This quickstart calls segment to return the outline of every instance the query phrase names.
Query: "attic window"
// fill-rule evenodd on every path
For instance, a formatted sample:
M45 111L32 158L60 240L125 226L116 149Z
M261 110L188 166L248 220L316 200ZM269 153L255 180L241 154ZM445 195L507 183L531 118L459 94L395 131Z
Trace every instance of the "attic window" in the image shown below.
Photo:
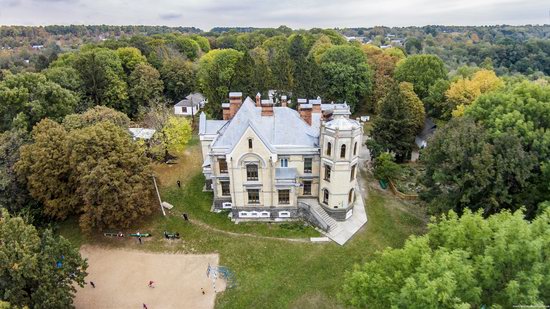
M253 148L253 142L252 138L249 138L248 141L248 148L251 149Z

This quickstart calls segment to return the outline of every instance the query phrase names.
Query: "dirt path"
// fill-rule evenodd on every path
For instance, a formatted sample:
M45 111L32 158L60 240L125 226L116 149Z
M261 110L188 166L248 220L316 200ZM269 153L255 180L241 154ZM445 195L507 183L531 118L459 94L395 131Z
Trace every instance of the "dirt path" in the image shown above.
M243 233L239 233L222 230L211 226L201 221L190 219L191 223L195 224L203 228L210 230L228 235L239 237L249 237L259 239L277 240L291 242L296 242L307 243L311 242L309 238L285 238L265 236L251 234Z
M220 257L216 254L198 255L162 253L153 253L134 250L120 249L113 249L84 245L80 251L82 256L88 259L89 266L86 282L94 281L95 289L89 283L83 288L78 287L74 303L77 309L97 308L106 309L143 308L143 304L152 309L161 308L166 309L175 308L214 308L216 294L212 282L206 275L208 265L217 266ZM225 290L225 282L219 278L216 282L216 292ZM150 280L154 281L154 288L147 287ZM201 288L206 292L202 294Z

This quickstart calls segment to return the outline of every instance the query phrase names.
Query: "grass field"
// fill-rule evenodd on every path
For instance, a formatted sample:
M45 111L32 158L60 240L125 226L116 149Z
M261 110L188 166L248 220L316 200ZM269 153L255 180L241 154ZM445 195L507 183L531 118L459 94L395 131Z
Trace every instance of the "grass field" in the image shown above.
M167 217L156 215L140 226L141 231L151 231L157 236L164 231L179 232L183 238L178 241L169 241L156 237L143 243L141 249L159 252L199 253L219 253L220 264L231 268L236 275L238 286L223 293L216 299L216 307L223 308L340 308L337 298L346 272L352 270L354 265L368 261L376 251L388 247L401 247L408 235L424 233L426 216L419 207L396 200L389 192L379 191L374 184L369 186L366 204L369 223L343 247L333 243L312 243L254 237L242 233L260 236L304 238L318 234L313 228L303 228L301 224L288 225L257 223L235 225L223 214L209 213L212 195L202 191L202 181L199 146L195 145L189 147L186 154L180 158L179 163L168 167L156 168L161 185L162 198L176 206ZM121 247L138 247L137 242L130 240L109 240L100 238L84 239L77 233L74 222L61 225L60 231L77 244L86 243L98 243ZM205 224L186 222L179 215L185 210L191 218ZM175 182L179 179L183 183L182 188L178 188ZM235 233L230 235L219 230Z

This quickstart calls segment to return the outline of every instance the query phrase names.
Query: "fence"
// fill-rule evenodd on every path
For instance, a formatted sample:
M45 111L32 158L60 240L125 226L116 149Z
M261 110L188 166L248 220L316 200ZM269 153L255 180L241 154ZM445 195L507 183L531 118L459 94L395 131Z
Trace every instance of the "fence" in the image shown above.
M389 180L389 186L392 193L402 199L407 200L416 200L418 199L418 195L414 194L406 194L399 191L392 180Z

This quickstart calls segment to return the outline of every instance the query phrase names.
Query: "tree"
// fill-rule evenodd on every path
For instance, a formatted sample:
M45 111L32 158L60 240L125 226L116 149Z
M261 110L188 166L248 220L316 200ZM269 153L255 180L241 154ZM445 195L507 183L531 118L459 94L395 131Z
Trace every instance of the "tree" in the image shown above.
M461 78L451 84L449 88L445 93L447 101L447 107L453 109L444 111L445 114L452 112L453 116L462 116L465 107L471 104L482 94L492 91L497 90L505 84L499 79L493 71L487 70L480 70L475 72L471 78Z
M199 61L199 66L197 76L201 90L208 100L209 104L205 105L205 110L211 115L215 117L221 116L221 102L227 98L233 80L238 72L235 70L237 63L243 55L241 52L231 49L224 49L222 50L212 50L203 56Z
M369 105L367 109L373 112L378 112L379 108L379 103L388 92L394 81L393 77L396 64L400 58L389 54L377 47L372 45L363 45L362 49L367 58L367 62L374 71L373 86L373 94L368 100Z
M252 77L254 73L254 61L249 52L245 51L240 59L237 63L235 67L235 71L238 72L233 79L230 88L233 91L238 91L242 92L244 96L256 97L255 96L258 90L253 88L254 84L252 81Z
M128 75L140 64L146 64L147 62L146 58L142 55L140 50L134 47L121 47L116 50L116 53L120 61L126 75Z
M550 302L550 260L545 252L550 244L550 235L546 232L550 219L550 211L546 211L531 222L524 220L524 214L520 211L513 213L506 211L494 215L485 220L480 213L467 211L460 217L453 212L428 225L428 234L419 237L411 236L402 249L387 249L377 254L376 258L346 275L343 291L340 297L346 304L356 307L383 308L462 308L485 307L508 308L518 304L544 304Z
M313 86L311 76L310 65L308 62L308 50L303 35L299 34L293 35L290 39L289 50L289 55L294 66L292 70L293 74L293 86L292 93L294 97L299 98L306 97L309 93L309 89Z
M77 103L77 96L72 92L47 79L45 76L39 73L22 73L7 75L0 83L0 112L2 119L0 126L0 131L10 130L13 127L30 130L32 126L43 118L48 117L53 119L60 120L66 115L72 113Z
M164 62L160 71L162 81L163 81L166 96L174 102L177 102L195 90L196 86L196 81L195 70L192 63L180 58L172 58Z
M70 130L79 129L93 125L102 122L106 121L114 124L124 129L128 128L130 124L130 120L127 115L123 113L107 107L101 106L96 106L92 108L81 114L72 114L65 117L63 121L63 125L66 130Z
M87 100L89 101L88 106L102 105L107 106L126 113L129 112L127 85L125 81L125 75L122 63L115 51L102 48L88 48L77 53L66 62L77 71L82 82L82 92ZM61 63L53 65L63 65L62 60Z
M373 140L382 150L394 153L397 162L402 162L407 159L413 147L417 125L411 117L409 113L405 97L401 92L398 85L394 84L387 96L385 96L381 103L379 116L375 119L372 136Z
M7 211L0 209L0 264L0 294L2 298L13 306L47 309L66 308L71 308L76 290L75 285L83 287L85 282L87 263L80 255L78 251L69 241L62 237L56 236L49 229L39 233L34 226L27 224L19 217L11 217Z
M98 122L84 127L67 131L62 125L47 119L40 122L33 130L33 139L34 143L21 147L21 157L15 167L19 177L26 179L31 195L44 204L44 212L55 219L63 219L72 214L80 214L80 227L87 232L93 229L124 228L152 212L153 202L153 195L147 158L143 154L143 150L137 143L133 142L127 130L109 121Z
M425 110L424 105L422 102L414 92L412 84L407 82L403 82L399 84L400 91L405 101L406 105L407 113L415 126L415 133L417 134L421 132L424 126L425 120Z
M36 202L30 195L27 189L26 184L23 180L17 177L14 167L20 156L19 150L21 146L29 143L29 134L23 130L12 129L12 130L0 133L0 204L13 213L19 212L25 209L32 210L36 210Z
M320 66L323 76L323 98L327 100L336 101L346 101L350 106L352 112L354 112L358 104L363 102L370 92L372 84L372 73L366 61L366 59L361 49L351 46L342 45L338 46L334 46L325 51L320 60Z
M389 180L394 179L401 175L402 169L400 165L394 162L394 158L389 152L384 152L377 156L374 162L374 175L376 179L383 180Z
M475 211L481 209L486 216L502 209L515 209L524 202L516 194L528 186L528 180L535 165L536 161L532 154L525 152L522 147L519 138L510 132L495 139L491 138L486 130L480 125L467 118L459 118L451 121L435 133L429 147L424 152L423 161L427 167L423 181L427 189L422 193L422 197L430 203L430 210L435 213L440 213L452 210L460 214L467 208Z
M160 73L153 67L147 64L138 64L128 78L129 91L129 95L132 102L133 103L130 109L130 116L135 116L141 108L149 106L151 102L160 98L164 88L162 80L160 80Z
M289 43L285 35L279 35L268 39L261 45L268 52L268 63L272 77L271 82L271 88L283 93L290 92L293 87L294 82L293 77L294 71L293 73L294 64L289 54Z
M424 101L428 115L435 118L447 120L451 118L451 114L452 113L448 112L453 110L453 108L449 106L445 94L450 85L450 81L443 79L438 79L433 85L429 87L428 96L424 100Z
M174 44L176 48L181 54L185 55L186 58L192 61L196 59L199 55L199 53L201 49L199 45L196 41L189 37L183 36L177 36L173 41Z
M433 85L438 79L447 79L447 73L445 69L443 61L438 57L434 55L414 55L403 60L398 63L395 73L395 78L400 82L409 82L413 84L415 92L422 101L429 95L429 87Z
M186 145L191 138L192 134L192 130L190 122L186 119L182 117L170 116L168 119L161 132L162 133L166 151L174 153L180 153L184 150Z

